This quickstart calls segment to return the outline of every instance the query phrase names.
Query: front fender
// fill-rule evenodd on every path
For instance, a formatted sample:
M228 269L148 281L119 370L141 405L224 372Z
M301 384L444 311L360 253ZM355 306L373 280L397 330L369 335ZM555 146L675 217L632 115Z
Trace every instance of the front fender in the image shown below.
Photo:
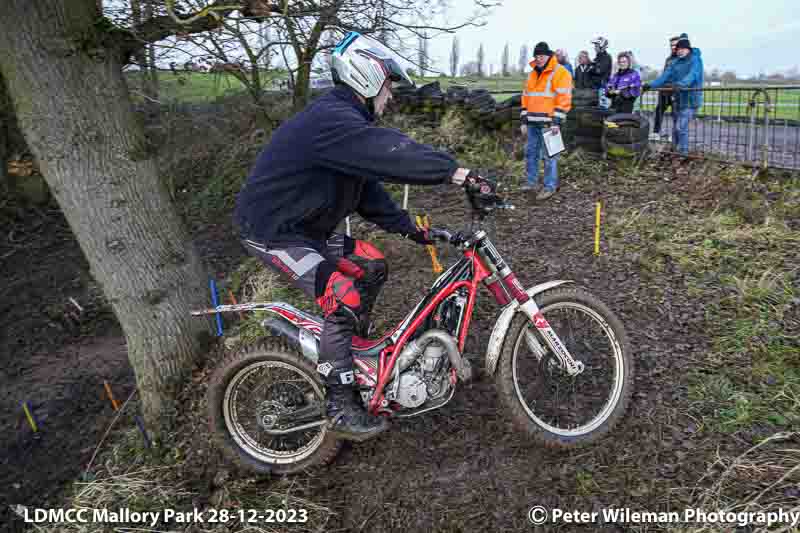
M496 322L489 340L486 356L486 370L489 375L493 375L495 372L505 337L516 312L519 306L518 302L514 301L504 308ZM568 283L573 283L569 280L555 280L536 285L526 290L527 294L532 298L536 295L546 290Z

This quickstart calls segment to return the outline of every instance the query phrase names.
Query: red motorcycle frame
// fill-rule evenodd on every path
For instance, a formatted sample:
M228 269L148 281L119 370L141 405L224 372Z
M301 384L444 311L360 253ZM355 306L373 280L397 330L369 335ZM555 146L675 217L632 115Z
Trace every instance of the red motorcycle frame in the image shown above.
M533 298L524 289L483 230L478 230L465 237L442 229L430 229L431 237L450 243L462 252L463 257L439 276L428 293L402 322L376 341L353 337L354 363L356 367L355 378L360 386L373 392L367 395L369 411L375 414L392 414L385 396L385 388L392 380L399 356L409 341L423 328L423 324L437 318L434 314L443 302L462 289L466 291L466 305L460 308L456 328L451 333L457 340L458 354L463 353L480 283L484 284L500 306L516 305L528 318L541 335L564 370L572 376L582 373L584 365L574 359L541 313ZM284 303L247 303L235 305L220 305L215 308L192 312L193 316L224 312L255 311L263 310L276 314L285 320L264 325L291 341L306 357L316 362L318 354L317 345L322 328L322 320ZM466 360L451 361L451 383L455 384L456 376L466 381L472 373ZM528 340L535 352L542 354L546 352L533 335Z

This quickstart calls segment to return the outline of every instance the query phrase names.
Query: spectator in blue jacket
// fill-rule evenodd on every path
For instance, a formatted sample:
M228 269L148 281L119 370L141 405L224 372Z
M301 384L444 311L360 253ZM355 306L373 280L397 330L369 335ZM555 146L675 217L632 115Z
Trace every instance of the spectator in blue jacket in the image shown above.
M673 107L675 114L673 128L673 145L681 155L688 156L688 131L690 122L704 101L702 91L704 70L700 48L692 48L688 38L681 38L676 45L677 58L672 62L656 80L644 86L645 90L649 88L661 88L670 84L674 92L673 99Z
M569 60L569 57L567 53L564 49L560 49L556 50L556 59L560 64L566 68L570 75L574 77L574 73L573 68Z

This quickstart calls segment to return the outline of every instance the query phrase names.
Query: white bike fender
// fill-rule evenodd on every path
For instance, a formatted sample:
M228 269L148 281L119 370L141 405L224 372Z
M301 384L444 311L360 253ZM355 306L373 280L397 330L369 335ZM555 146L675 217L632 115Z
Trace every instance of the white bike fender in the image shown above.
M494 375L505 337L519 305L515 300L504 308L495 324L489 340L486 356L486 370L489 375ZM526 290L527 294L532 298L537 294L549 289L568 283L574 283L570 280L555 280L536 285Z

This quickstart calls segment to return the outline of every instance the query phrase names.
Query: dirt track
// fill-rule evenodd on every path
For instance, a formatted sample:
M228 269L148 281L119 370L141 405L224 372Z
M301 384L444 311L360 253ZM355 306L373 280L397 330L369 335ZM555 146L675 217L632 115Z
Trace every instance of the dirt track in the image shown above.
M611 437L584 451L555 452L533 446L513 430L501 407L490 376L457 391L454 400L442 410L395 423L393 431L376 441L346 449L332 466L303 481L307 496L337 512L326 531L468 531L531 530L525 514L532 505L589 511L608 506L657 511L683 507L691 488L713 458L715 444L701 440L691 419L686 416L685 369L708 348L701 306L692 305L682 288L682 274L670 266L660 278L642 278L633 258L604 253L598 259L592 254L593 202L602 197L605 213L620 213L686 187L682 181L630 183L565 175L560 194L541 206L515 189L508 197L519 209L497 221L496 243L525 286L552 279L572 279L586 287L614 309L625 325L637 358L636 391L627 418ZM120 383L120 397L132 387L120 336L106 316L104 330L113 334L82 344L80 331L53 337L45 346L36 345L38 323L20 331L23 348L4 353L3 362L18 365L19 371L3 375L3 411L13 415L2 419L3 476L0 483L6 503L43 504L63 483L78 476L111 415L96 383L104 378ZM42 284L42 278L25 266L44 255L62 258L41 264L49 274L64 273L63 264L73 265L75 275L87 275L76 245L60 220L49 220L49 227L36 229L53 237L46 247L9 261L18 282L2 299L34 317L42 300L64 301L64 279L35 297L29 291ZM433 280L426 250L410 243L387 239L381 244L390 262L390 278L377 308L387 323L401 319ZM466 204L459 191L445 187L411 195L411 207L429 212L434 224L457 228L465 224ZM238 261L238 246L224 227L206 229L198 239L202 252L219 270ZM498 309L482 294L466 354L480 368L491 328ZM42 409L48 413L43 438L37 441L24 428L14 406L32 389L40 390ZM14 331L21 315L3 314L6 339ZM62 357L40 356L58 349ZM94 327L84 334L99 334Z
M625 258L605 255L596 259L592 253L593 205L597 198L584 181L580 190L566 178L561 193L549 203L537 207L519 192L509 197L520 209L510 218L498 220L496 243L526 286L551 279L571 279L589 288L621 316L635 349L638 368L636 391L628 419L610 439L584 451L556 452L532 446L512 429L500 406L493 379L484 375L480 381L458 391L449 406L418 418L396 422L393 433L373 443L358 446L343 454L331 469L318 477L311 497L327 502L339 514L333 526L348 530L389 530L393 529L457 531L530 530L525 514L532 505L586 510L615 505L658 511L670 487L682 486L681 479L695 480L698 472L705 469L705 456L687 453L696 446L691 434L691 420L680 415L683 398L680 381L689 357L701 355L707 341L700 328L702 309L693 308L678 289L679 279L643 280ZM395 320L416 301L431 278L430 265L423 251L404 244L388 250L394 274L382 301L393 302L391 319ZM439 205L429 209L435 224L455 225L463 220L465 205L459 195L443 191L426 196L414 195L412 206ZM466 354L480 367L497 308L485 298L478 308ZM616 190L605 193L606 210L621 211L634 199L632 191ZM659 197L659 188L676 186L662 182L649 186L649 198L635 197L637 205ZM649 298L647 290L657 284L665 289L663 302ZM408 291L410 277L417 291Z

